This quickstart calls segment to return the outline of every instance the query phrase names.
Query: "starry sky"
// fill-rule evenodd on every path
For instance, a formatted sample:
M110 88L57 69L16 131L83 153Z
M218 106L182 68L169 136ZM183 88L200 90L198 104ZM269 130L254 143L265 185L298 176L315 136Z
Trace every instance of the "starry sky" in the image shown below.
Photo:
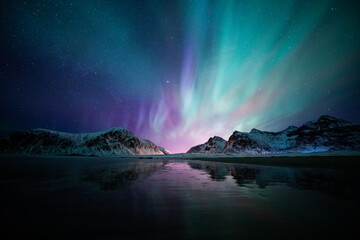
M325 113L360 124L360 4L356 1L278 0L225 0L213 1L197 0L169 1L114 0L44 1L0 1L0 135L5 136L14 131L32 128L45 128L68 132L94 132L121 125L134 133L174 152L183 152L215 135L228 139L234 130L249 131L253 128L270 131L279 131L290 125L300 125Z

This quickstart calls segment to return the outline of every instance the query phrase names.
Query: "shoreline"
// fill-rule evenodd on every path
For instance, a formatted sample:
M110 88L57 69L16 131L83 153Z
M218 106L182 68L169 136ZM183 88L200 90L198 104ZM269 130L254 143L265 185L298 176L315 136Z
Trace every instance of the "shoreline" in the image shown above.
M293 157L285 156L272 156L270 157L256 157L222 158L190 158L187 160L196 160L213 162L230 163L244 164L255 165L272 166L289 167L299 167L322 168L331 168L342 169L340 168L349 169L360 169L360 156L297 156Z
M0 158L58 158L56 159L63 158L69 159L73 158L82 159L95 159L99 160L103 159L122 160L120 159L158 160L190 160L214 162L257 165L271 166L294 167L310 167L317 168L356 169L356 170L360 169L360 156L359 152L353 152L352 154L336 155L313 154L293 155L245 155L241 156L215 155L189 155L185 154L163 155L147 155L125 156L78 156L42 155L20 154L0 154Z

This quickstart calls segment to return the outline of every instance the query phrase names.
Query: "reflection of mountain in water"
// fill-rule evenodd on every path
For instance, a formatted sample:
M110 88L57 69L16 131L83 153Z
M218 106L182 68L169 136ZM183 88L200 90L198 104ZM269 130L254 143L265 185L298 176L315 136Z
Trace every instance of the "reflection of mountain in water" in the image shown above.
M84 173L82 177L82 181L86 182L95 183L99 186L101 190L107 191L118 190L123 188L129 185L134 181L140 179L144 179L148 177L157 171L165 166L165 162L153 162L155 163L147 162L132 162L130 163L125 163L108 166L101 168L92 169L88 170Z
M201 162L188 162L188 164L191 168L199 170L204 170L209 174L211 179L217 181L221 181L225 180L227 175L229 175L228 172L228 170L224 164L220 164L213 162L205 162L207 163Z
M206 172L210 175L210 179L217 181L224 181L227 176L231 176L240 187L248 187L255 184L260 188L282 184L301 189L317 190L337 195L343 195L347 196L356 195L360 195L360 186L359 188L360 175L357 171L329 169L307 168L292 168L282 167L258 166L225 163L207 162L195 162L189 161L188 164L191 168L201 170Z

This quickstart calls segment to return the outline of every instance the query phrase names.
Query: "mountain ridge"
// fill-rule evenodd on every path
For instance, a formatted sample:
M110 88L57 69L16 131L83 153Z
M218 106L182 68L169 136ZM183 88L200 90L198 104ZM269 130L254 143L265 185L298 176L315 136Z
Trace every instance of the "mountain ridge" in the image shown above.
M72 155L95 156L109 156L132 155L159 155L168 154L164 148L159 147L150 141L136 136L130 131L122 127L115 127L103 131L88 133L68 133L51 130L43 129L40 128L14 132L8 139L1 139L0 152L7 153L43 154L44 155Z
M249 154L271 154L296 153L305 153L327 151L360 150L360 125L355 125L348 121L323 114L318 120L309 121L298 127L290 125L290 126L281 131L275 132L264 131L254 128L249 132L234 131L227 141L219 136L210 137L208 141L190 148L187 153L197 153L213 155L220 154L225 154L236 155L244 153ZM0 139L0 153L21 153L28 154L61 155L101 156L156 155L167 155L172 154L166 149L156 145L148 140L137 137L130 131L122 127L115 127L103 131L88 133L67 133L39 128L14 132L11 136L6 139Z
M249 132L234 131L227 141L225 146L221 152L227 154L239 154L243 153L258 154L270 154L300 152L304 153L324 151L343 150L356 150L360 149L360 125L354 125L350 122L345 120L336 118L328 115L323 115L317 120L307 122L299 127L290 125L290 126L281 131L277 132L262 131L254 128ZM198 151L193 147L187 153L200 153L211 154L211 152L203 149ZM197 146L208 145L209 141L205 143Z

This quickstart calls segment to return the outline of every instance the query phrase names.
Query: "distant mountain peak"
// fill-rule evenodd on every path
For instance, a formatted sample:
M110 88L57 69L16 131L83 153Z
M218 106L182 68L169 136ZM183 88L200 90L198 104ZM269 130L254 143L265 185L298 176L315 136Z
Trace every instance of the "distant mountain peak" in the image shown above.
M210 142L211 141L226 141L224 139L218 136L213 136L215 137L210 137L208 141Z
M210 137L208 141L206 143L195 146L188 150L187 153L221 153L223 150L226 144L226 140L218 136L213 136L215 137Z
M341 119L337 118L327 115L323 115L316 121L310 121L306 123L301 127L306 128L308 128L320 130L325 130L331 128L342 127L347 126L351 126L352 124L351 122Z
M331 116L327 115L323 115L321 116L320 116L317 122L333 122L346 123L350 125L352 124L351 122L338 118Z
M331 120L340 120L338 118L328 115L323 115L319 117L318 121Z
M261 133L263 132L255 128L254 128L249 132L252 133Z
M291 125L290 126L280 132L290 132L294 131L298 129L298 127Z

